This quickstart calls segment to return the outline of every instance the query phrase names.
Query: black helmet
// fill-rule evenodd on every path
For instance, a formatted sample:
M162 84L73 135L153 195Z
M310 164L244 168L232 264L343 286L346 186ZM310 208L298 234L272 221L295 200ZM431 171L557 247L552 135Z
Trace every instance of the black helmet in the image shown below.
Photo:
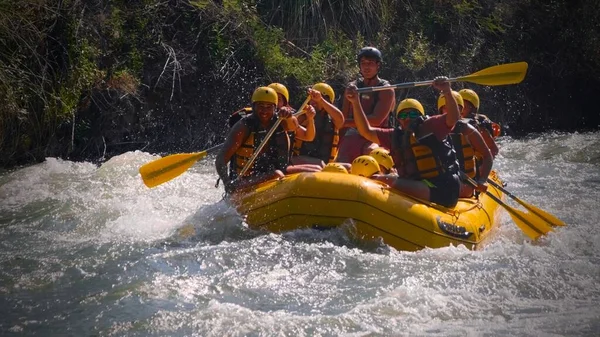
M372 58L377 60L378 62L382 62L382 54L377 48L373 47L363 47L359 52L357 56L357 62L359 62L362 57Z

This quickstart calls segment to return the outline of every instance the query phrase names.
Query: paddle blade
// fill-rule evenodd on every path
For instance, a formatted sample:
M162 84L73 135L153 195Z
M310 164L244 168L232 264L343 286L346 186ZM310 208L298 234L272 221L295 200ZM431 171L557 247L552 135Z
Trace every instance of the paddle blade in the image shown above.
M526 62L519 62L515 63L505 64L490 67L469 75L457 78L456 81L465 81L478 84L491 86L500 85L516 84L522 82L525 77L527 71L528 65Z
M154 187L173 179L186 171L199 160L203 158L207 155L207 151L201 151L203 152L189 153L175 154L164 157L148 163L140 167L139 171L145 185L150 188Z
M523 232L529 237L534 240L538 239L541 236L546 234L553 229L539 218L504 204L504 206L511 216L512 219Z
M541 209L530 204L526 204L525 202L521 201L520 202L521 204L530 211L535 214L542 218L549 223L554 226L565 226L566 224L555 216Z
M488 178L488 183L494 186L517 202L531 212L535 214L553 226L563 226L567 225L564 222L553 215L539 208L525 202L517 197L492 180Z

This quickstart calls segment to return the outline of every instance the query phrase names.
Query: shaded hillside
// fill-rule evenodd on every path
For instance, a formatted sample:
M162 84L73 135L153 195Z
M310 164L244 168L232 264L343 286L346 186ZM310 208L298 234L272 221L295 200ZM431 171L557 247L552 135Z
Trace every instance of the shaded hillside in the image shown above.
M518 134L549 129L580 130L599 127L600 122L593 94L600 91L600 15L591 1L554 1L386 0L321 2L311 1L147 1L60 1L26 0L18 2L0 0L0 158L2 167L42 160L49 156L77 159L100 160L125 151L137 149L152 152L197 151L224 140L226 116L247 103L252 90L258 85L279 81L289 86L295 107L301 102L304 88L318 81L328 81L341 96L344 83L356 76L355 52L366 44L378 46L384 53L385 62L382 76L395 83L430 79L439 74L465 75L492 65L525 60L530 64L530 71L523 84L503 87L470 87L480 92L484 112ZM435 100L433 90L422 88L398 92L398 98L412 96L420 99L433 111Z

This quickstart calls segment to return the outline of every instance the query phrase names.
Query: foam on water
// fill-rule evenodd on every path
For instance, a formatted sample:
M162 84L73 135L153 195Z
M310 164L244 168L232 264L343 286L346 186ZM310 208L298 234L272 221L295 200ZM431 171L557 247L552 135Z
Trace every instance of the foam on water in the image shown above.
M380 242L359 242L347 235L348 227L329 231L302 230L276 235L247 229L242 219L222 197L222 188L214 188L216 177L211 158L207 158L176 179L150 190L143 185L137 170L143 164L158 157L140 151L119 155L98 167L88 163L76 163L49 158L44 163L4 173L0 179L0 331L5 334L188 335L216 336L269 335L440 335L597 335L600 330L600 315L596 305L600 297L600 216L596 209L600 199L598 159L600 152L599 133L571 134L556 133L519 140L505 138L500 141L501 153L494 165L512 193L566 221L568 225L533 243L529 240L504 212L499 218L500 224L480 251L470 251L462 246L401 253Z

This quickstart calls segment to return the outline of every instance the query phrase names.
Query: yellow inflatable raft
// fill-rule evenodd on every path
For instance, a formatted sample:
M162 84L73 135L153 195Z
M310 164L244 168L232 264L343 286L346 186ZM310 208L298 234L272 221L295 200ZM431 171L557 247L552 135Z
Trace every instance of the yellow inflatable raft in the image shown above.
M326 172L296 174L260 184L253 189L234 194L232 200L251 228L268 230L275 233L305 228L326 228L339 226L345 223L353 223L352 232L360 239L372 240L382 238L385 243L399 250L413 251L428 247L435 248L462 244L474 250L487 236L495 224L494 218L499 205L484 193L477 198L461 199L455 209L450 209L409 197L391 189L386 185L370 179L349 174ZM498 198L502 198L502 193L491 185L489 191ZM491 173L490 177L501 184L496 175Z

